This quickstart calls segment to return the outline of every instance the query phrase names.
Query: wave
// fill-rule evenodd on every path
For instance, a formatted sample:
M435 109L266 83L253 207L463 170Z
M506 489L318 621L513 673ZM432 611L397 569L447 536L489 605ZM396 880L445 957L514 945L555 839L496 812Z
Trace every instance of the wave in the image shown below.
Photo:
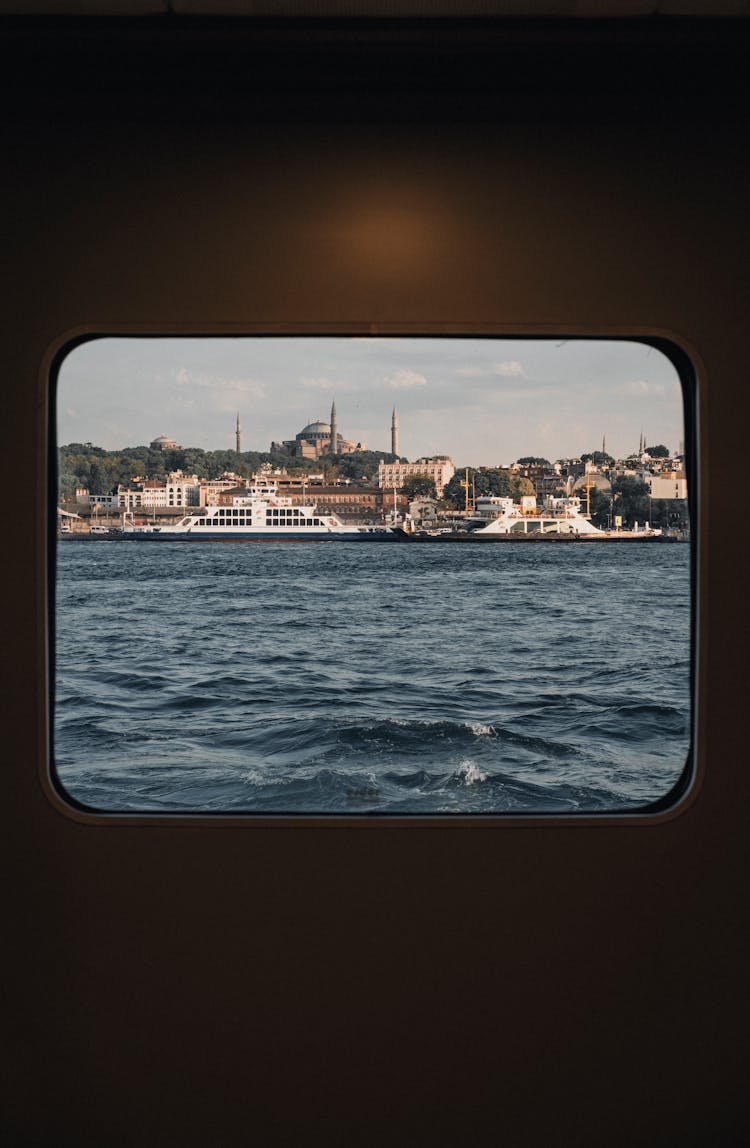
M533 783L510 775L477 768L476 763L465 758L454 770L442 771L419 770L408 773L340 770L325 768L270 779L257 769L241 771L232 776L218 769L209 770L204 777L198 768L187 774L173 768L130 769L114 774L100 770L88 771L76 783L75 798L91 807L112 810L189 810L208 812L219 810L265 814L398 814L412 816L421 814L460 813L487 815L502 813L583 813L632 807L636 802L616 791L604 787Z
M198 547L188 555L181 544L127 549L109 545L59 548L57 584L55 750L61 775L79 797L101 807L269 811L510 812L618 808L667 793L683 768L689 737L689 572L685 548L657 548L647 569L633 549L502 547L351 547ZM659 659L653 659L653 601L662 590ZM563 593L566 584L577 586L577 596ZM612 586L628 586L627 601Z

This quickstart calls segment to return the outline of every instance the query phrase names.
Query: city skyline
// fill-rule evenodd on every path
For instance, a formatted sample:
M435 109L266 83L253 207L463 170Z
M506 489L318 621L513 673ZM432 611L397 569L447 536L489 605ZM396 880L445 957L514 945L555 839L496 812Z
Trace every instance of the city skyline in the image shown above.
M272 440L291 439L311 420L329 421L332 402L336 401L339 432L373 450L390 451L393 407L398 410L400 454L411 459L445 453L459 463L483 466L505 465L527 454L555 459L600 450L605 435L608 453L621 458L636 452L642 433L650 444L663 443L674 452L685 437L681 387L675 369L663 353L643 343L622 340L311 337L132 338L110 337L81 344L71 351L60 367L57 401L58 443L87 442L112 450L146 444L163 432L186 448L235 449L237 413L241 421L243 450L267 452Z

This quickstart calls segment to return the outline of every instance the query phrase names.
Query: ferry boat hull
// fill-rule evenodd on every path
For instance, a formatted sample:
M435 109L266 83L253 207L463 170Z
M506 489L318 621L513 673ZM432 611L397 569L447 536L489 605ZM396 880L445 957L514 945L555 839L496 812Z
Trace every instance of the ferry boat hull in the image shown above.
M334 514L320 512L315 505L296 504L291 498L280 495L275 482L259 474L250 486L223 504L188 511L179 522L172 524L125 521L122 528L122 540L141 542L329 542L333 541L364 542L396 541L396 537L390 527L346 524Z
M481 531L421 531L413 533L399 528L397 532L400 541L426 543L437 543L448 542L471 543L545 544L549 543L644 542L663 542L677 540L649 532L629 532L624 531L592 534L539 532L529 533L518 532L498 533L485 533Z
M373 529L363 528L345 532L332 530L327 532L284 532L272 530L266 531L229 532L225 531L178 531L155 528L136 528L122 533L123 540L141 542L180 542L201 543L214 542L229 543L342 542L381 542L398 541L396 536L391 529Z

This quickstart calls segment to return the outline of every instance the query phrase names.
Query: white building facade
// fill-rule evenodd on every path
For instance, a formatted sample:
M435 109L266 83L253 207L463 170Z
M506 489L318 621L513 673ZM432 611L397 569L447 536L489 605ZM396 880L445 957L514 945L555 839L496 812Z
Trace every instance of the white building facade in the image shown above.
M186 475L179 471L170 473L167 477L166 488L166 505L178 507L196 506L200 505L200 496L201 486L197 475Z
M455 468L449 456L436 456L432 458L421 459L411 463L398 462L392 463L380 462L378 470L378 486L382 488L393 488L400 489L408 477L418 475L432 479L435 485L437 497L441 497L445 486L455 474Z
M650 474L646 475L646 482L649 488L650 496L654 499L661 499L666 500L687 498L687 481L684 472L662 472L658 475Z

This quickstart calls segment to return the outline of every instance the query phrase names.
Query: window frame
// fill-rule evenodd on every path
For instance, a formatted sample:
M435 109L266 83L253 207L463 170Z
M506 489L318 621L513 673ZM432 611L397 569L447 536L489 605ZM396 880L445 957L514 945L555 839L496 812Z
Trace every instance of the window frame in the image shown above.
M707 459L700 431L706 410L706 372L697 348L673 330L648 326L628 327L557 324L534 325L394 323L381 326L373 323L293 324L248 322L216 325L112 324L80 327L64 332L50 344L41 362L38 383L40 481L37 485L37 533L39 561L39 607L44 620L40 651L46 679L45 724L36 767L45 796L58 811L76 822L98 825L237 825L250 826L400 828L408 826L465 829L565 826L662 825L683 814L698 799L705 771L705 752L703 743L706 665L703 640L707 602L706 555ZM690 732L684 769L672 789L656 801L630 810L570 813L527 812L434 814L426 813L258 813L251 811L110 811L88 808L65 790L54 769L55 658L57 455L56 401L58 374L65 359L76 347L93 340L131 337L136 339L186 338L354 337L432 339L560 340L638 342L661 352L674 366L683 392L684 444L690 530Z

